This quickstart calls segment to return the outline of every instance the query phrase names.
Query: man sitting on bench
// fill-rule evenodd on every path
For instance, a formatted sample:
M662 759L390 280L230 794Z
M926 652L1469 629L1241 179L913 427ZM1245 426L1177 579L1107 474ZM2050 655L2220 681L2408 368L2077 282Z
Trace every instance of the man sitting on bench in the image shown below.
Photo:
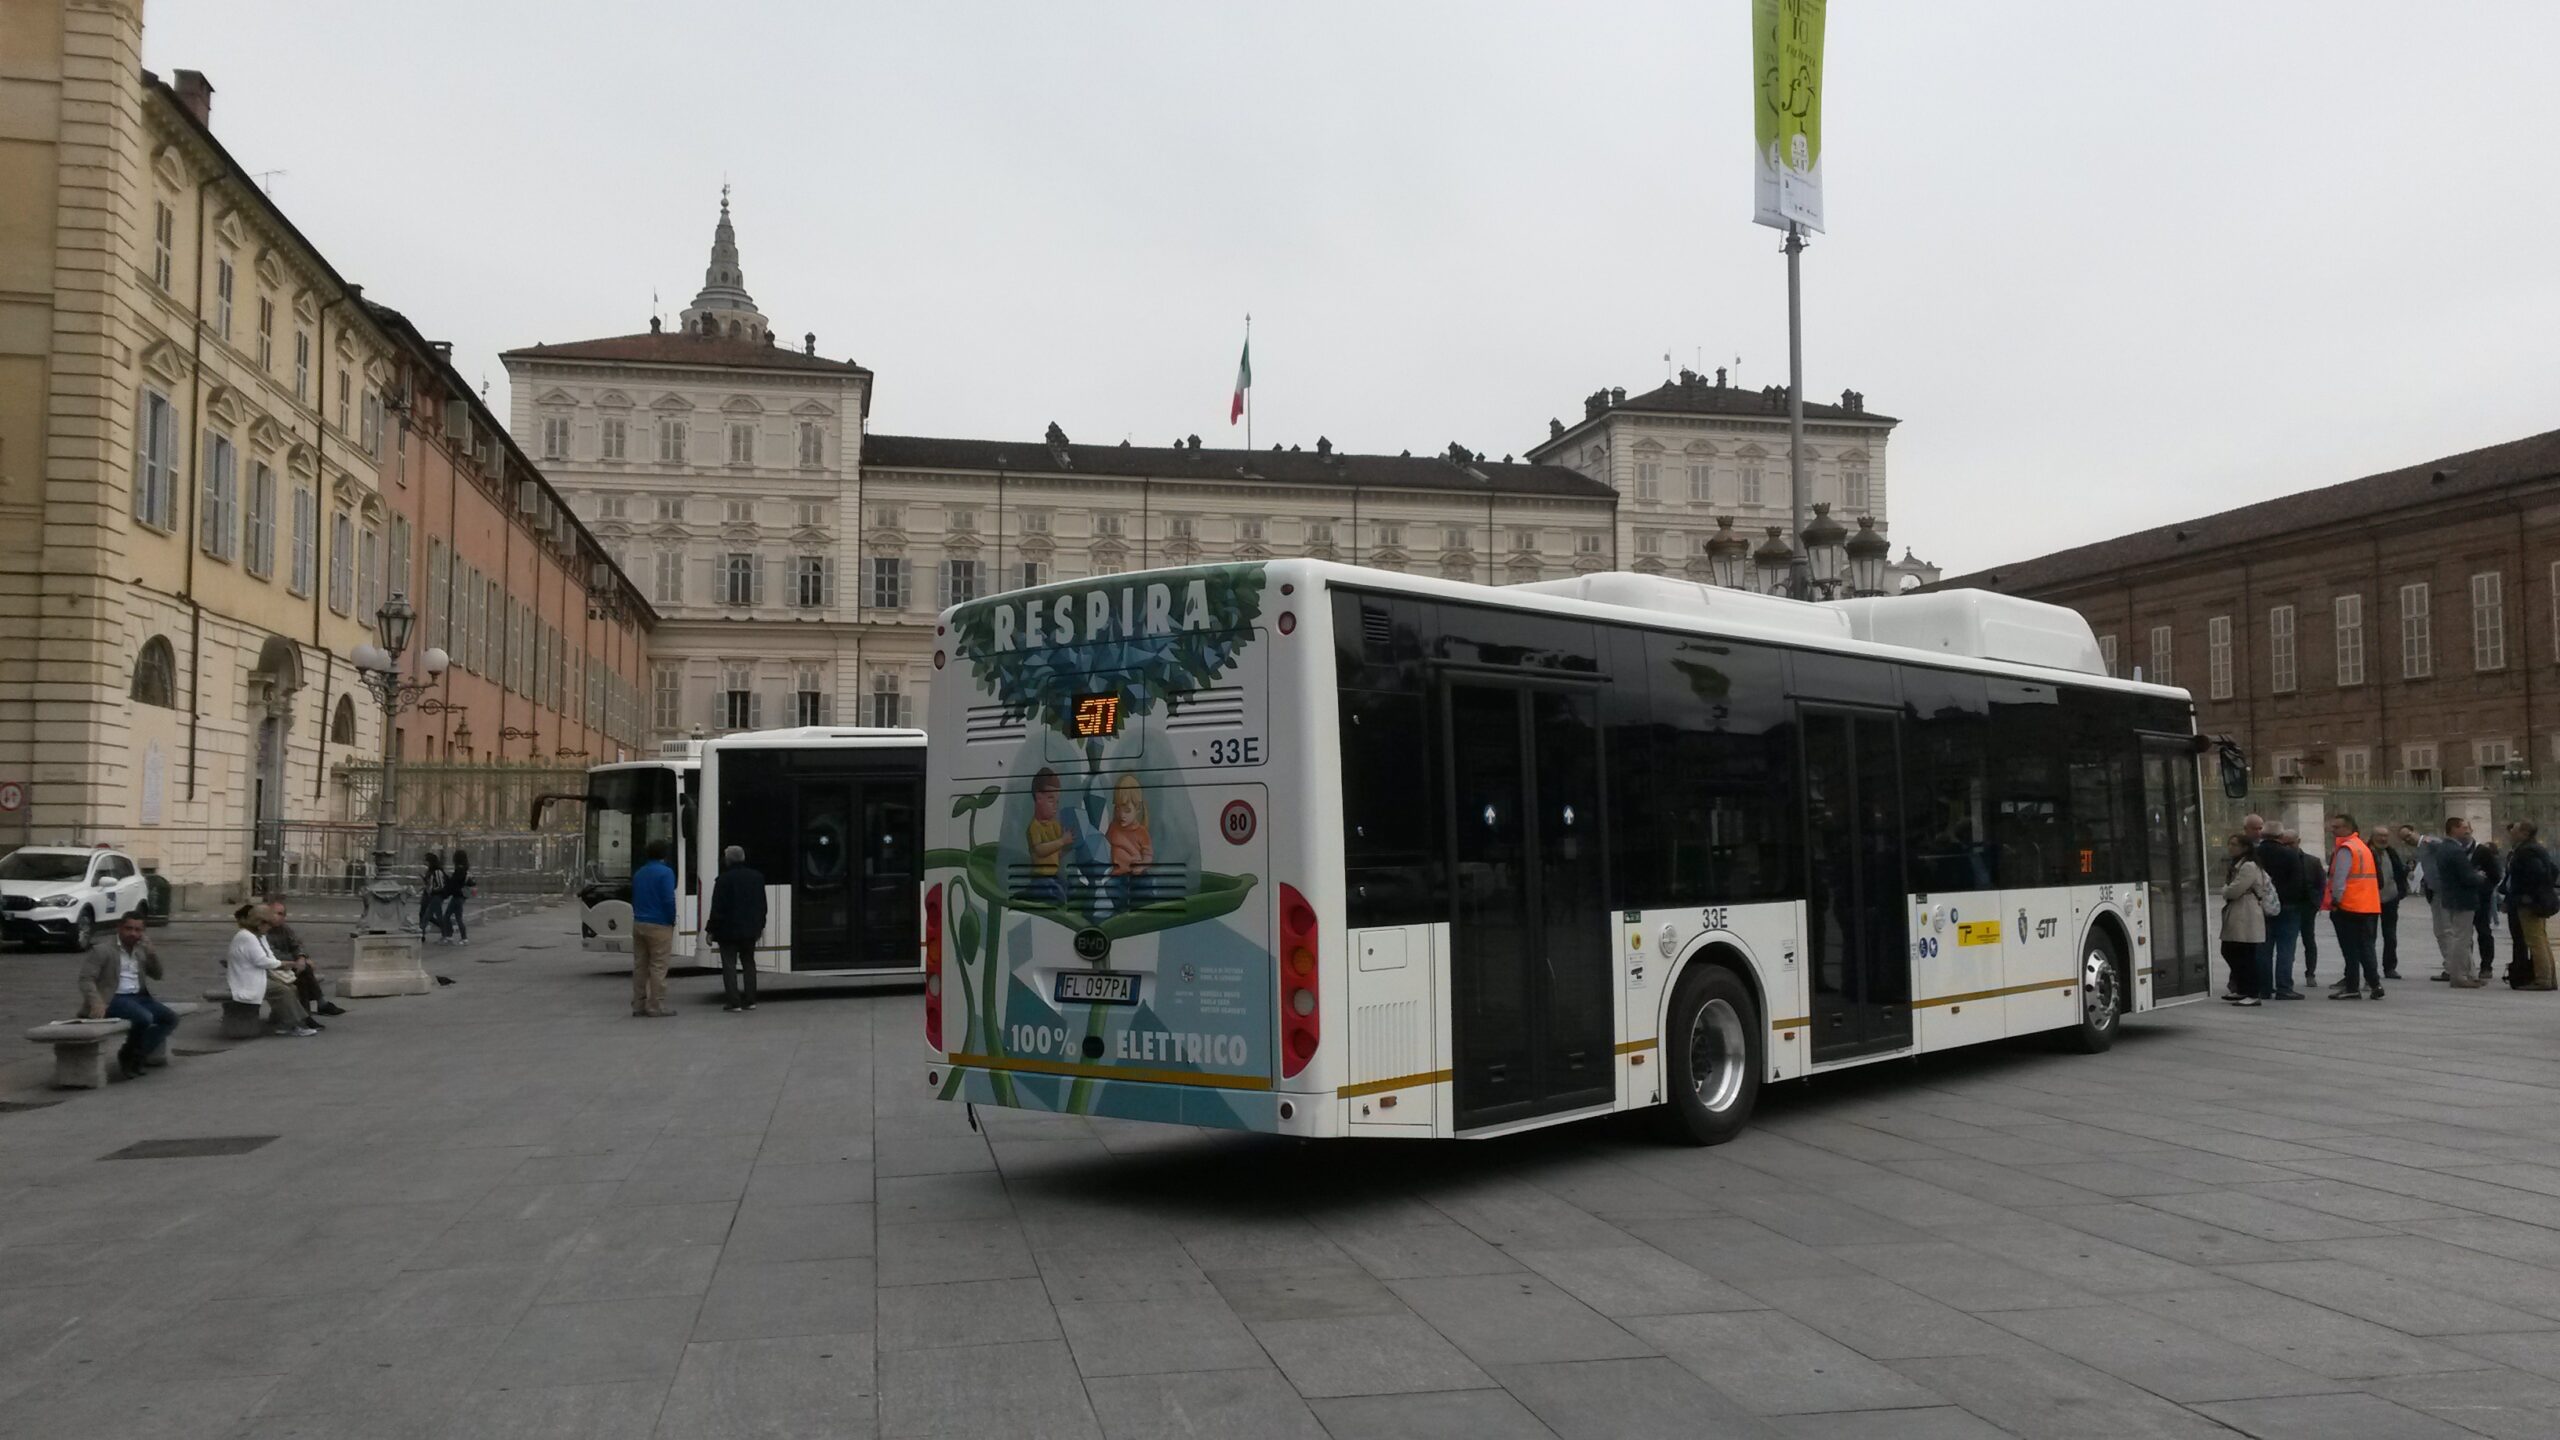
M292 984L307 1013L314 1016L336 1016L345 1012L328 999L319 974L298 936L287 922L287 906L283 895L270 895L264 900L272 920L266 938L270 951L289 971ZM321 1029L316 1018L308 1023Z
M234 913L240 928L233 935L226 957L227 980L232 1000L244 1004L266 1003L270 1009L276 1034L309 1037L321 1032L311 1025L282 964L272 954L264 937L272 919L264 904L253 901L240 906Z
M117 1057L119 1069L127 1080L143 1075L147 1058L159 1052L182 1018L151 995L148 982L164 977L161 961L145 935L145 918L138 912L122 916L112 938L94 944L81 962L78 975L84 1017L124 1019L130 1025Z

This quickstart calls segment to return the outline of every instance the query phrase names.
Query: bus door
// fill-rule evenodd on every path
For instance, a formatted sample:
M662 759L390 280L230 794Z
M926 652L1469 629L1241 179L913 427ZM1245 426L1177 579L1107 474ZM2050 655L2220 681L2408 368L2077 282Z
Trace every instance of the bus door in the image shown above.
M1597 698L1589 688L1467 679L1449 678L1443 688L1452 897L1451 972L1456 1128L1467 1129L1610 1101L1615 1094L1613 957L1603 896Z
M1812 990L1813 1058L1817 1063L1908 1047L1912 1040L1910 963L1901 851L1903 833L1897 718L1893 713L1800 705L1807 870L1807 951Z
M852 776L833 774L797 778L796 866L792 876L790 968L797 971L903 967L916 964L921 779L908 775Z
M2147 735L2142 742L2142 779L2147 847L2147 903L2154 1000L2202 993L2210 983L2200 831L2200 792L2192 740Z
M852 958L857 965L891 968L917 964L922 779L881 776L860 781L857 790L860 827L853 843L860 890L857 949Z

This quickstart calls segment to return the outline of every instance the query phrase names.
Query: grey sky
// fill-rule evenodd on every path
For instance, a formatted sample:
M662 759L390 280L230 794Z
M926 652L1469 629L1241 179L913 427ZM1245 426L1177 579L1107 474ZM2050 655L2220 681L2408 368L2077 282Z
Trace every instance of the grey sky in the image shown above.
M875 369L875 430L1034 437L1053 418L1080 441L1229 440L1225 406L1246 310L1254 314L1257 440L1381 449L1522 451L1600 385L1648 386L1677 364L1741 364L1748 386L1785 378L1783 269L1774 232L1750 224L1748 29L1745 1L1591 5L813 4L153 3L145 63L211 75L217 132L348 275L443 338L503 403L502 348L646 329L652 288L670 318L699 286L723 176L731 182L748 285L779 331ZM1872 408L1904 418L1892 459L1894 537L1950 568L1966 569L2560 425L2560 86L2560 5L1861 3L1835 0L1829 25L1825 149L1829 233L1806 254L1809 395L1863 389Z

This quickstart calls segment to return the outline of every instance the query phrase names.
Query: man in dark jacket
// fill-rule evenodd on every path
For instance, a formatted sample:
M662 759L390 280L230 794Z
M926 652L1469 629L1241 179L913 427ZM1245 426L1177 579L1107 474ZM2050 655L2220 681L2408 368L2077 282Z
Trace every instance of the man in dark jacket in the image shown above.
M2519 954L2510 982L2518 988L2548 991L2560 988L2548 935L2548 920L2560 910L2560 866L2539 840L2537 823L2519 820L2509 827L2511 845L2508 868L2508 890L2511 921Z
M2448 817L2443 836L2425 842L2419 860L2431 898L2436 939L2445 961L2445 976L2456 989L2480 988L2483 983L2475 973L2475 917L2485 895L2481 874L2472 861L2470 825L2464 818Z
M718 946L722 959L724 1011L732 1013L753 1009L756 1002L755 951L767 918L766 881L758 871L745 863L743 848L732 844L723 851L723 870L715 882L704 933Z
M2289 898L2300 882L2295 870L2301 857L2299 850L2282 844L2279 834L2268 829L2262 817L2251 813L2244 822L2243 832L2253 848L2253 856L2283 907L2266 921L2266 940L2260 944L2256 974L2259 999L2276 999L2288 994L2300 999L2292 980L2294 947L2301 934L2300 918Z
M2322 901L2328 887L2327 866L2318 854L2318 847L2304 847L2298 832L2287 830L2282 837L2285 848L2294 854L2294 888L2281 893L2287 909L2295 912L2294 922L2300 933L2303 952L2303 977L2306 985L2317 984L2317 933Z

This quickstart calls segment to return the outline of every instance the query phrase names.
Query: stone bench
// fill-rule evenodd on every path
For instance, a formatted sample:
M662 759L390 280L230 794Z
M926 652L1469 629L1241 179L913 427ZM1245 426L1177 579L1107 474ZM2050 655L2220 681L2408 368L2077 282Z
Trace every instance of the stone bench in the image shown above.
M242 1040L259 1038L267 1033L268 1027L263 1017L263 1002L243 1002L234 1000L227 988L202 992L205 1003L218 1003L221 1007L219 1037L226 1040Z
M120 1042L130 1028L128 1021L118 1018L64 1020L37 1026L24 1032L30 1042L48 1044L54 1047L55 1071L51 1084L55 1089L100 1089L106 1082L104 1043L112 1041Z

